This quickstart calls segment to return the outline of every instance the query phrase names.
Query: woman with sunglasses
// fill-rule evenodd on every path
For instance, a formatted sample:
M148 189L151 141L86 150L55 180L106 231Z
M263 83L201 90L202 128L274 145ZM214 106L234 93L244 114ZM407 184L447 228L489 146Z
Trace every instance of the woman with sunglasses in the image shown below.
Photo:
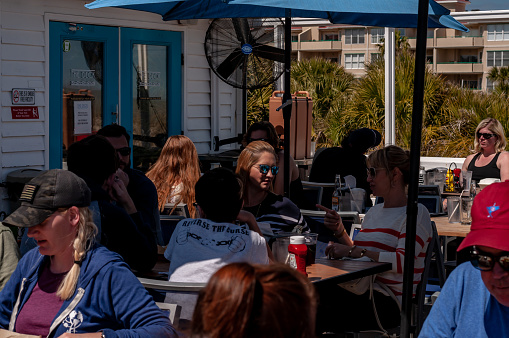
M200 176L200 169L197 151L192 141L187 137L183 135L176 135L170 137L166 142L157 161L149 170L146 175L154 184L157 190L160 211L163 212L165 204L170 203L175 205L169 214L171 214L179 203L183 203L188 206L191 217L196 217L196 210L193 204L195 197L194 187Z
M335 211L319 206L326 213L324 225L333 231L340 243L329 244L325 252L332 259L349 258L361 258L379 262L392 262L392 270L377 275L374 285L374 301L379 319L385 329L398 326L400 322L400 309L403 287L403 266L405 255L405 246L407 197L406 190L409 181L410 159L409 152L392 145L371 153L367 159L368 171L368 181L375 196L383 197L384 203L373 206L366 214L360 231L353 242L346 233L341 218ZM338 287L333 287L319 291L322 295L317 324L323 331L377 329L378 327L369 294L369 289L361 296ZM421 277L427 247L432 235L431 221L428 211L423 205L419 203L416 227L416 237L415 252L410 254L415 258L414 262L413 291L414 295ZM342 307L338 304L350 304Z
M248 129L244 137L243 142L244 147L254 141L264 141L270 144L274 149L277 156L277 162L276 164L279 168L279 172L284 173L284 150L279 147L280 141L275 128L269 121L262 121L253 123ZM290 188L290 200L296 204L301 208L306 209L314 209L304 197L302 184L300 178L298 168L291 154L289 158ZM278 175L273 181L273 191L275 194L284 195L284 179L283 175Z
M504 134L504 130L500 122L494 118L486 118L480 122L476 129L474 144L474 148L475 154L468 155L463 164L462 169L472 171L472 179L478 183L481 179L488 178L498 178L504 181L509 179L509 153L505 151L506 143L506 139Z
M243 209L250 212L254 215L258 222L265 222L270 223L274 231L298 232L309 231L307 224L300 212L300 210L292 201L285 197L272 193L273 189L272 185L273 181L280 171L277 165L277 156L272 146L266 142L262 141L253 141L241 152L238 162L236 173L239 174L243 184L243 198L244 204Z

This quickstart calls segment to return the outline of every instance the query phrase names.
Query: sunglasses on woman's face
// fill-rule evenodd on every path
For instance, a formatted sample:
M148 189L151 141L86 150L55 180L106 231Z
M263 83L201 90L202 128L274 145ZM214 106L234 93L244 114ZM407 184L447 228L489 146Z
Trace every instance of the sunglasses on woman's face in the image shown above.
M380 170L385 170L385 168L380 168L370 167L368 168L367 169L367 175L372 178L374 179L376 176L377 171Z
M258 165L260 173L264 174L265 176L269 171L270 170L272 174L273 175L277 175L279 170L279 167L277 166L272 166L266 165L261 164L263 165Z
M504 271L509 271L509 253L507 252L501 255L496 256L489 253L483 252L474 246L471 252L471 262L474 267L479 270L484 271L491 271L494 267L494 266L497 261Z
M482 133L478 132L477 135L478 138L481 138L481 136L486 140L487 140L494 136L498 136L496 134L488 133Z

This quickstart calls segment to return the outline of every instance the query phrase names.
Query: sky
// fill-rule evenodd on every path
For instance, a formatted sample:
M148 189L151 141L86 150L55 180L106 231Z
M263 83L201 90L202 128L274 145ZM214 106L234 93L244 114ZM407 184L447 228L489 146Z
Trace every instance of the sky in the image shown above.
M467 4L466 9L468 11L475 9L484 10L509 10L509 0L470 0L470 4Z

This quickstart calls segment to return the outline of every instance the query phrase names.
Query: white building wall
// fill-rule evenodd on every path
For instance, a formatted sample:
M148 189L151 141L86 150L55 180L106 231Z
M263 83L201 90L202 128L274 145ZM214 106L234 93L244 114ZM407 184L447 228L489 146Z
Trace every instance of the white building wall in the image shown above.
M204 54L204 38L210 20L189 20L164 22L159 15L142 12L112 8L89 10L83 6L92 1L72 0L1 0L0 5L0 72L1 76L0 107L1 111L0 130L0 181L4 182L7 174L13 170L23 168L49 169L49 123L48 115L51 110L49 102L49 22L51 21L177 31L182 32L184 63L182 74L182 131L193 140L200 154L210 153L212 148L212 137L216 135L222 138L237 136L241 129L239 106L240 92L216 79L217 88L211 89L211 72ZM35 106L39 109L39 119L31 120L13 120L11 114L11 88L35 88L36 92ZM7 192L5 188L0 188L0 211L8 211ZM230 148L226 145L221 150Z

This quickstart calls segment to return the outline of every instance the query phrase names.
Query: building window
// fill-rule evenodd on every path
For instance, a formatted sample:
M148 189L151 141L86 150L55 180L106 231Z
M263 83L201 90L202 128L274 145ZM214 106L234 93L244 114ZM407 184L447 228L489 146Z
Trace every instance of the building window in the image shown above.
M332 63L338 63L338 58L328 58L326 59Z
M371 53L371 62L375 62L381 59L382 59L382 54L380 53Z
M434 38L434 29L427 29L427 38Z
M372 28L371 31L371 43L375 44L380 43L382 43L382 39L384 39L384 28Z
M486 90L489 92L493 92L495 88L496 84L497 83L493 81L488 78L487 79Z
M339 41L339 34L337 33L323 33L322 38L323 41Z
M476 55L464 55L460 56L460 62L469 63L477 63L478 61L478 59Z
M433 55L427 55L426 58L426 60L429 64L433 64Z
M509 66L509 51L488 51L487 54L487 66L490 67L496 66L498 67L505 66Z
M345 32L345 44L364 44L364 29L346 29Z
M400 28L396 30L400 32L400 37L406 36L406 30L404 28Z
M298 35L292 35L291 37L291 41L294 42L298 42Z
M487 26L488 30L488 38L487 36L488 41L498 41L509 40L509 24L498 24L494 25L489 25Z
M358 54L345 54L345 68L348 69L363 69L364 67L364 55L365 54L362 53Z

